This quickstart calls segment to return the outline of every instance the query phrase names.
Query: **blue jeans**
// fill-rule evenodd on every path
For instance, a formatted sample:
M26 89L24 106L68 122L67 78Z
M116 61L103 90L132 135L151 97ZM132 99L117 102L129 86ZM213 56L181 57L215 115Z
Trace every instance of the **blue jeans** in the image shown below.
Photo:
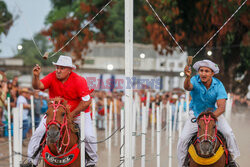
M29 122L28 120L23 120L23 139L27 138L26 137L26 135L30 127Z

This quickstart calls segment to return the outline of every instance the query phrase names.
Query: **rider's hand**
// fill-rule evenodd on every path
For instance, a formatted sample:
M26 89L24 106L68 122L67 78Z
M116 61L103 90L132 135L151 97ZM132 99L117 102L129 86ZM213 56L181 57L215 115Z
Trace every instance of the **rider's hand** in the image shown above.
M38 77L39 77L41 71L41 67L37 64L36 65L33 69L33 76Z
M191 72L192 74L191 67L186 65L184 71L184 72L187 77L191 77Z

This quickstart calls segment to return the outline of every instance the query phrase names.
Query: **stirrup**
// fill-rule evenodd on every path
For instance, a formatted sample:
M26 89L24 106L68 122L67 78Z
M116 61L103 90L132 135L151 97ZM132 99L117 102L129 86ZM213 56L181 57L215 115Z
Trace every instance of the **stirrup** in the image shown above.
M20 167L36 167L36 165L35 165L31 162L26 162L28 163L24 163L20 164Z
M228 167L238 167L237 163L233 160L228 163Z

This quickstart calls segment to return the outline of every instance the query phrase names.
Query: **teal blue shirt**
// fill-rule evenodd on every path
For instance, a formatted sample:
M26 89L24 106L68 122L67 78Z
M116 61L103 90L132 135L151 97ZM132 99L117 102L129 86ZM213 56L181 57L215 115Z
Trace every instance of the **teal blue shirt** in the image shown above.
M213 108L215 112L216 108L216 101L220 99L227 99L227 93L222 82L219 79L212 77L212 82L210 87L208 90L202 82L199 75L198 75L191 77L191 84L193 85L193 89L190 92L192 99L190 103L190 109L194 111L194 114L196 118L200 115L199 114L209 108Z

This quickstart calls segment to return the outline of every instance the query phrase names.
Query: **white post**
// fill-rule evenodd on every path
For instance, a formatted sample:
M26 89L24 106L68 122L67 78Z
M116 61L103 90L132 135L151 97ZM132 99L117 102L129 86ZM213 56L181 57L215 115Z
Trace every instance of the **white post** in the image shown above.
M114 129L116 130L118 128L117 115L117 99L114 99ZM118 136L116 132L115 137L115 141L114 145L117 146L118 144Z
M150 93L148 90L147 94L146 103L146 131L147 133L148 124L149 120L148 122L149 118L149 113L150 99Z
M152 114L151 129L151 151L153 154L154 150L154 138L155 124L155 102L153 102L152 105Z
M226 102L225 116L228 122L232 121L231 120L231 110L232 104L231 100L230 93L228 93L228 98Z
M112 130L112 116L113 102L110 102L109 111L109 132L108 136L111 136ZM113 138L109 138L108 141L108 149L110 153L111 151L111 139Z
M166 105L166 135L165 133L166 137L166 144L169 140L169 126L168 128L169 124L169 114L170 106L170 102L168 101Z
M104 98L104 115L105 119L104 117L105 120L104 121L105 135L105 140L108 136L108 132L107 119L107 98ZM107 140L105 143L105 146L107 149L108 145Z
M125 164L123 163L124 162L124 115L124 111L122 108L120 112L121 116L121 128L120 132L121 130L120 136L121 134L120 138L120 142L121 140L120 145L120 149L121 147L120 152L120 159L123 159L120 161L123 161L123 162L119 162L122 163L121 166L122 167L124 167Z
M84 131L85 127L84 129L85 123L85 113L83 112L82 111L80 116L81 122L81 137L80 135L81 139L81 167L85 167L85 142L83 142L85 138L85 129Z
M92 100L92 118L93 126L94 134L96 137L97 139L97 135L96 122L96 110L95 112L96 103L94 97ZM96 144L96 148L98 149L98 144Z
M18 154L15 153L20 153L20 146L19 142L20 144L19 134L20 136L19 131L19 114L20 116L19 109L17 108L13 108L13 136L13 144L14 158L13 156L14 163L14 167L19 167L20 165L21 160L21 156Z
M189 91L184 92L186 93L185 98L186 96L186 118L188 118L189 114Z
M157 154L156 152L157 158L157 167L160 167L160 153L161 139L161 120L160 113L160 109L158 106L156 111L157 119Z
M11 116L10 101L10 97L7 98L8 108L8 133L9 147L9 163L10 167L14 166L13 165L12 158L12 144L11 129Z
M172 167L172 108L170 105L169 110L169 163L168 167Z
M134 162L136 151L136 103L134 100L133 107L133 111L132 115L133 113L132 120L132 167L134 166Z
M34 108L34 96L29 97L31 98L31 114L32 128L32 134L34 134L35 130L35 121Z
M20 150L19 148L20 153L21 155L22 154L22 150L23 136L23 103L21 103L19 107L19 111L20 109L19 114L20 114L19 117L20 118L19 123L19 139L20 141L19 146ZM20 162L21 164L22 158L22 157L20 154Z
M125 111L125 161L125 167L131 167L132 165L132 114L133 106L132 108L133 98L133 84L130 84L133 76L133 8L134 10L133 4L134 0L125 0L125 75L126 79L125 84L125 107L124 105Z
M182 128L182 116L184 101L184 99L181 99L179 108L179 112L178 119L179 117L178 121L179 119L178 123L179 121L178 128L178 132L179 138L181 136Z
M142 106L142 126L141 141L141 167L145 167L145 155L146 151L145 153L146 149L145 147L146 137L146 107L144 106Z
M176 128L177 122L177 118L178 114L177 116L178 112L178 107L179 101L176 101L174 114L174 118L173 131L173 139L175 139Z
M135 99L136 105L137 118L136 125L137 129L137 133L140 134L140 130L141 122L140 117L141 119L140 109L141 111L140 104L140 99L138 93L136 93L135 95L136 97L136 101Z

